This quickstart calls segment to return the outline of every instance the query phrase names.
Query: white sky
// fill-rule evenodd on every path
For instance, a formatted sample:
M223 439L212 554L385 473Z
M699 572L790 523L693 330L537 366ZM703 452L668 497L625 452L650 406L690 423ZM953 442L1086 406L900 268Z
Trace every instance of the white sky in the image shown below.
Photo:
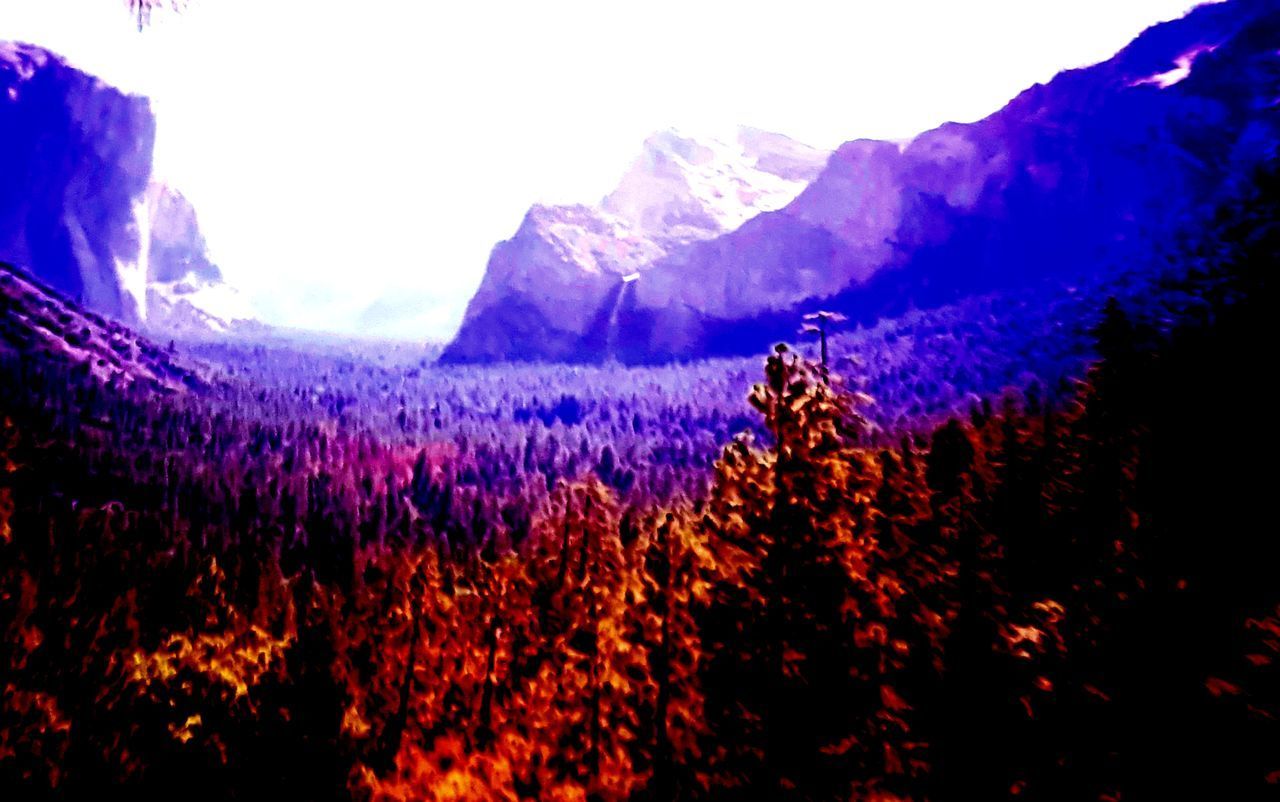
M128 91L151 96L159 121L155 171L194 201L216 262L267 322L303 328L442 339L454 332L494 243L511 236L533 202L596 202L621 175L648 133L673 126L696 132L751 124L827 148L858 137L905 138L947 120L970 121L989 114L1022 89L1063 69L1106 59L1148 25L1184 14L1190 0L843 0L839 2L726 0L383 2L340 0L192 0L183 15L156 12L151 28L139 33L122 0L0 0L0 38L40 43Z

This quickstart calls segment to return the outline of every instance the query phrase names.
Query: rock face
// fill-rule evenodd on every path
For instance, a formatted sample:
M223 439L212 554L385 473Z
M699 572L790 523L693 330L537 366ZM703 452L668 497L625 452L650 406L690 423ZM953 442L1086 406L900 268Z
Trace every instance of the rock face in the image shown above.
M145 267L138 259L143 250L140 224L145 215L145 195L150 177L155 122L146 99L125 96L97 79L72 68L48 51L21 44L0 43L0 259L26 266L52 286L104 313L133 323L145 316Z
M698 140L670 131L652 135L615 190L595 206L535 206L530 210L513 238L495 246L483 281L466 314L463 331L444 355L447 361L477 361L493 359L586 359L603 357L608 346L610 322L619 305L626 278L734 230L761 213L778 209L792 201L821 170L828 154L776 134L743 128L732 141Z
M1157 257L1186 219L1211 206L1230 182L1245 179L1258 162L1275 154L1280 132L1280 12L1264 0L1233 0L1198 8L1184 18L1150 28L1114 58L1030 88L992 115L973 124L948 123L905 144L860 140L845 143L797 196L775 210L721 219L722 233L683 239L676 245L604 227L595 230L589 253L622 254L614 269L586 269L576 253L537 251L531 226L541 210L533 210L516 238L496 248L483 284L445 358L656 361L761 350L779 339L794 339L800 314L820 304L868 320L910 305L931 306L971 294L1141 265ZM650 206L681 211L698 192L656 181L643 187ZM628 189L627 213L646 206ZM618 275L639 272L640 279L623 284Z
M145 199L148 215L149 244L146 257L148 282L173 282L192 278L207 281L222 281L221 271L210 260L194 207L179 191L162 183L153 181L147 189Z
M146 191L146 250L144 255L147 279L146 328L162 333L195 336L241 331L257 330L261 325L252 320L253 314L248 302L224 281L220 270L210 259L194 207L178 190L154 180Z
M37 46L0 42L0 260L21 266L58 291L96 311L127 323L167 331L219 331L248 313L209 258L194 208L179 192L151 177L155 122L147 99L128 96Z

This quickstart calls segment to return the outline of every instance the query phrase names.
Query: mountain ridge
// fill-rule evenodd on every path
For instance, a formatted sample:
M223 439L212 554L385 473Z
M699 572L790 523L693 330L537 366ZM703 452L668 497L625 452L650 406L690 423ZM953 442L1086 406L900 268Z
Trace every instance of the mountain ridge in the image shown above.
M789 202L824 165L828 154L781 135L740 126L731 142L716 138L696 139L670 129L650 136L616 187L597 204L533 205L513 236L493 247L484 279L468 306L463 327L471 326L477 337L468 347L473 357L528 348L525 332L566 352L588 336L594 319L611 311L598 309L592 314L558 315L560 308L593 309L629 276L642 272L661 259L717 237ZM495 317L504 321L496 327L483 322Z
M818 176L785 207L762 213L735 229L657 258L630 288L601 282L579 294L576 306L539 310L548 323L531 315L527 290L507 294L508 313L491 307L485 316L468 316L444 358L458 362L510 359L647 362L762 351L772 339L792 339L799 314L825 304L870 322L884 309L948 302L967 293L1061 279L1083 270L1109 270L1119 262L1149 260L1163 238L1221 194L1221 188L1267 155L1280 139L1273 107L1280 93L1280 13L1264 1L1235 0L1198 7L1181 19L1154 25L1106 62L1070 70L1026 89L990 115L973 123L944 123L905 144L856 139L839 146ZM535 291L549 298L567 292L548 277ZM520 331L520 347L502 350L504 327ZM590 326L601 319L614 321L608 331ZM558 331L539 343L540 332Z

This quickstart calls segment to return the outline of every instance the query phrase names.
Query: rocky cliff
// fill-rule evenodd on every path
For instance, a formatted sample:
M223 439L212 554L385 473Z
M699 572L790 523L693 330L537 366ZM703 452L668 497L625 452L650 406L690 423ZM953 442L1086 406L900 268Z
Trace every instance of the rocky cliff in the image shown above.
M779 209L794 199L821 170L828 154L776 134L742 127L728 140L700 140L669 130L650 137L615 189L596 206L534 206L514 236L494 248L482 284L468 307L462 332L444 355L446 360L599 358L605 355L611 318L630 279L653 266L736 229L762 213Z
M0 260L22 267L58 291L94 310L124 322L162 330L223 330L248 313L210 259L194 208L180 192L152 178L152 154L156 125L148 100L130 96L71 66L57 56L36 46L0 42Z
M1134 267L1158 258L1177 230L1275 151L1280 138L1280 11L1264 0L1233 0L1197 8L1184 18L1150 28L1111 60L1062 74L1046 84L1031 87L991 116L971 124L948 123L905 144L857 140L842 145L793 201L726 226L722 233L655 250L626 249L626 267L614 272L551 268L507 242L497 248L481 293L446 356L455 359L543 359L653 361L762 350L773 340L794 339L799 315L821 304L869 320L912 304L929 307L969 294ZM591 248L607 253L626 240L601 230ZM624 270L641 276L626 284L616 274ZM655 197L671 197L666 187L654 186Z
M145 265L140 261L155 123L147 100L125 95L38 47L0 42L0 259L27 267L55 288L106 314L134 323L145 316Z

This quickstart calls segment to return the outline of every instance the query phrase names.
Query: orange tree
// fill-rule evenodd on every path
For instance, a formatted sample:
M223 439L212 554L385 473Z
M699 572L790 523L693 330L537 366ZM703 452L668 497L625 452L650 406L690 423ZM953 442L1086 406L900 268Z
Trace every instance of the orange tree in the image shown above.
M750 402L764 417L774 442L764 451L743 438L729 448L719 466L707 521L716 536L754 551L758 560L745 589L724 588L721 607L708 617L708 638L717 651L706 686L718 688L715 716L742 736L737 754L724 756L722 782L738 784L747 796L787 799L841 798L890 790L925 768L922 749L910 736L910 696L901 683L909 664L931 656L945 622L919 605L927 595L921 586L939 581L939 571L916 569L907 531L887 531L876 503L883 484L884 457L859 442L866 427L855 407L870 400L842 389L839 380L780 345L766 363L766 382L755 387Z

